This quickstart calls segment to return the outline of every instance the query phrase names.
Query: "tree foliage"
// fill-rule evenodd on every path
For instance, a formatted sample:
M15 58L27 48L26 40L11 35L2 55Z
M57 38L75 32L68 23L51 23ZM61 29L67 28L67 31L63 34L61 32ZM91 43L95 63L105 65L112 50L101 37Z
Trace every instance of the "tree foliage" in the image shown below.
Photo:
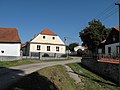
M69 45L69 49L72 53L74 51L74 47L79 46L79 44L77 43L72 43Z
M101 41L105 40L109 33L111 29L107 28L103 25L102 24L99 20L93 19L95 20L93 20L89 22L88 23L89 26L84 29L80 32L79 33L80 37L83 42L83 45L88 47L90 51L91 50L94 51L98 46L99 45Z

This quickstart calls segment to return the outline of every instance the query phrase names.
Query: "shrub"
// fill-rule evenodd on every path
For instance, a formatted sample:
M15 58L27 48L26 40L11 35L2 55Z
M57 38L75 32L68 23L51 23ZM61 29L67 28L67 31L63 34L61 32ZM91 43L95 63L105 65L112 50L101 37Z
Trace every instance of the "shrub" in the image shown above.
M67 57L67 54L62 54L61 57Z
M80 49L78 50L77 51L77 56L82 56L83 55L83 51Z
M48 57L50 56L46 53L43 53L45 54L41 57Z

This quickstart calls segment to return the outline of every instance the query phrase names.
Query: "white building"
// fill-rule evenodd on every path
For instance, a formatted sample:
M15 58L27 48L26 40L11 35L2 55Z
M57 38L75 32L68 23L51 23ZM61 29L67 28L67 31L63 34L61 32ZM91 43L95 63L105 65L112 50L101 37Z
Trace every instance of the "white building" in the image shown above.
M0 28L0 60L5 60L16 59L20 58L20 54L21 42L18 32L16 28Z
M87 49L86 47L82 46L77 46L74 48L74 52L75 50L77 52L79 49L83 51Z
M61 54L65 54L65 52L66 48L64 43L57 34L53 33L51 30L47 29L44 30L39 34L36 36L35 37L35 38L30 41L29 48L29 55L32 56L33 56L38 53L42 55L45 53L46 53L53 56L54 55L60 56Z

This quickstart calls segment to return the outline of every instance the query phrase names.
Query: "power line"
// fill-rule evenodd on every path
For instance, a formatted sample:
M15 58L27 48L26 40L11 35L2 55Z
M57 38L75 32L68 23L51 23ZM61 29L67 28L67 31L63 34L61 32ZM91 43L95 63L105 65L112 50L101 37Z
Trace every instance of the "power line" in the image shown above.
M100 19L102 21L104 21L113 15L118 12L117 8L116 10L109 12L107 15Z
M110 6L109 6L100 13L99 12L99 16L98 14L95 18L99 18L98 19L103 21L107 19L114 14L118 12L117 11L113 2L112 4L111 2ZM118 2L118 1L117 0L117 2ZM120 0L119 0L119 1L120 1Z
M100 18L104 15L109 11L113 9L115 6L114 7L113 2L111 5L100 13L99 12L99 16L98 14L95 18Z

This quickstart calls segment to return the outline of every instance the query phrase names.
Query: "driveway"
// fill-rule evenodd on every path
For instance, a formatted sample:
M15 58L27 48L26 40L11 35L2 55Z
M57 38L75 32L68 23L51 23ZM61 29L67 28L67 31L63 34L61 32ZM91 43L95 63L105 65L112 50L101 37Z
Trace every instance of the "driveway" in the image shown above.
M63 65L71 63L77 63L75 62L80 63L81 62L81 58L79 57L80 58L76 57L75 57L71 60L61 61L46 62L42 63L38 63L26 65L23 65L12 67L1 69L0 70L0 90L4 89L8 86L15 82L15 81L19 79L23 76L27 75L31 73L46 67L57 65Z

